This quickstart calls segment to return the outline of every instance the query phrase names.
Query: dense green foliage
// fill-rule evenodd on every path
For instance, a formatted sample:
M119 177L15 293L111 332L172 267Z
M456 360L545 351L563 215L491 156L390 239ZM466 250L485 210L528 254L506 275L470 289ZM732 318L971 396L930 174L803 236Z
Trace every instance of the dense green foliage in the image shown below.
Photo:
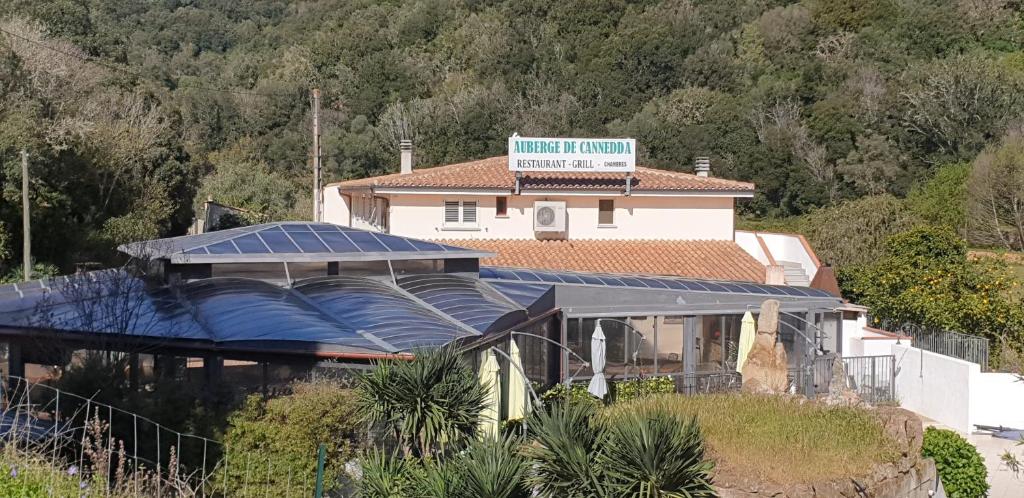
M625 402L644 397L660 394L674 394L676 391L675 381L670 377L647 377L645 378L625 380L612 383L611 387L615 402Z
M210 196L269 218L305 217L308 210L309 88L322 88L326 180L360 177L396 169L397 139L413 138L423 165L503 154L508 135L630 135L640 140L642 163L689 171L694 156L709 155L716 175L757 182L757 197L740 208L753 216L792 216L866 195L906 195L943 165L969 161L999 137L1024 108L1023 30L1017 3L867 0L650 0L486 1L422 0L214 1L12 0L0 7L0 275L20 259L19 150L31 154L35 259L69 270L78 261L110 261L112 245L129 240L183 232L196 204Z
M979 498L987 495L989 487L987 480L987 470L983 459L974 446L954 431L929 427L925 430L921 455L935 459L937 471L947 494L950 498Z
M870 307L876 319L898 323L909 322L927 327L981 335L994 339L1009 339L1020 345L1019 335L1024 319L1021 314L1018 285L1003 263L990 259L969 259L965 241L947 228L918 228L888 238L883 255L875 263L849 268L840 273L841 284L846 294L856 302Z
M407 455L426 457L460 449L475 437L480 415L484 407L486 390L462 358L461 353L455 345L441 348L416 351L414 361L388 360L378 362L373 370L361 376L356 390L358 412L365 421L382 427L393 441L403 447Z
M212 489L225 489L230 496L283 496L298 482L314 482L316 474L316 457L319 445L323 443L327 445L327 463L324 480L330 490L344 473L344 465L355 456L360 426L355 410L354 396L350 391L326 382L293 384L293 394L284 397L265 400L259 395L251 395L242 407L228 418L229 427L223 440L231 455L246 459L253 468L267 469L265 479L261 473L260 486L249 486L248 466L238 461L224 463L212 473L214 481Z

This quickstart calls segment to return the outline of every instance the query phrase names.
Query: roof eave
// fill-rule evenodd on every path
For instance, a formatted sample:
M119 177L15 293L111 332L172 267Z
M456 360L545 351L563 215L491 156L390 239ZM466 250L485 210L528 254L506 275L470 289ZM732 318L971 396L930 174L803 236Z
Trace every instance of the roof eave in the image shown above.
M444 259L476 259L491 258L496 256L494 252L465 250L463 251L375 252L357 253L322 253L300 254L277 254L273 253L251 254L174 254L169 257L171 263L180 264L237 263L259 263L282 262L288 263L311 262L350 262L373 261L394 261Z

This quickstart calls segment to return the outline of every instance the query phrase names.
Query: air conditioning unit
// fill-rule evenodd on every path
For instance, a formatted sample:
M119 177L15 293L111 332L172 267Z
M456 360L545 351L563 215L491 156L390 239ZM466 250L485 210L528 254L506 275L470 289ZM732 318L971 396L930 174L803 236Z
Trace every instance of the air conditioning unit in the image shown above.
M566 207L564 201L535 201L533 210L534 216L534 228L535 232L566 232Z

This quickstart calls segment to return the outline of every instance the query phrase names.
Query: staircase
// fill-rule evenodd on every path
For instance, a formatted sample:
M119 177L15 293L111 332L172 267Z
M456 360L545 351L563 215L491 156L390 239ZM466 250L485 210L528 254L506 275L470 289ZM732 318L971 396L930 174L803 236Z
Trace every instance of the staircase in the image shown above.
M802 286L806 287L810 285L810 279L800 263L795 262L778 260L776 264L783 266L786 284L792 286Z

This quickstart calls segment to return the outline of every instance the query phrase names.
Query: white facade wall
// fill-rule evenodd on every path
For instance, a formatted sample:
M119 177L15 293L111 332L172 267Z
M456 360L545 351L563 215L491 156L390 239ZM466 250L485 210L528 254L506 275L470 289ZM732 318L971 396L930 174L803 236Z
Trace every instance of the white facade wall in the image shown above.
M766 266L770 265L771 261L759 242L755 232L745 231L735 231L734 238L736 243L746 252L755 258L757 261Z
M340 191L340 187L336 186L329 186L324 188L323 193L323 213L324 221L338 225L350 226L350 210L348 204L343 198Z
M433 239L543 239L533 230L533 207L535 200L566 201L567 234L560 236L575 239L732 240L734 224L734 198L728 197L585 195L507 195L507 217L496 217L496 195L392 194L378 194L389 199L389 228L391 233L414 238ZM444 201L477 201L478 223L473 227L445 228L443 221ZM349 225L348 208L333 207L331 203L346 202L343 197L336 193L325 196L325 222ZM598 200L613 199L615 205L613 225L603 226L598 223ZM352 224L359 217L352 215Z
M812 281L819 268L798 235L762 232L757 232L776 261L787 261L799 263L803 268L809 279Z

